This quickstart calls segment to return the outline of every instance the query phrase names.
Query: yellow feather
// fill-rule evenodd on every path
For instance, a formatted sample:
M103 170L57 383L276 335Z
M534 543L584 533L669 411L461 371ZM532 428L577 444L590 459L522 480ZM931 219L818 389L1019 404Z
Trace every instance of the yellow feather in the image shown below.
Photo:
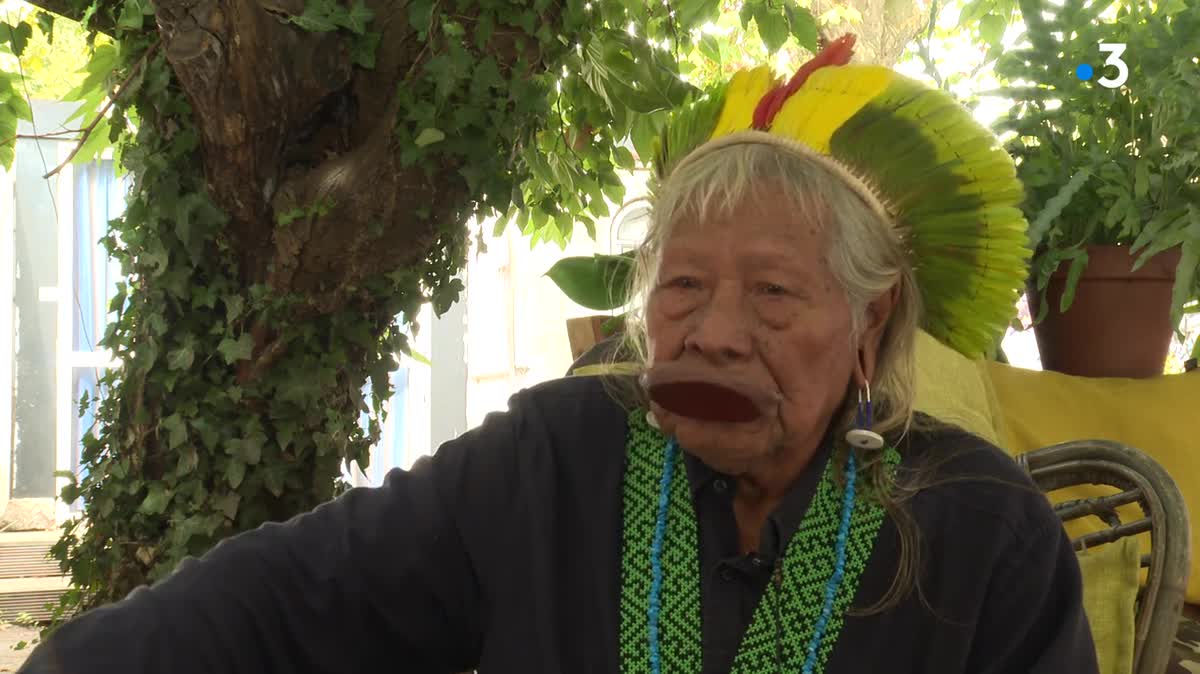
M879 66L851 65L847 66L829 66L816 70L799 90L783 106L772 124L772 131L805 143L819 152L829 153L832 134L872 99L876 97L893 81L895 74L890 70Z
M753 113L762 97L778 84L769 66L761 66L750 70L741 70L732 77L726 91L724 104L710 140L726 135L750 129L753 122Z

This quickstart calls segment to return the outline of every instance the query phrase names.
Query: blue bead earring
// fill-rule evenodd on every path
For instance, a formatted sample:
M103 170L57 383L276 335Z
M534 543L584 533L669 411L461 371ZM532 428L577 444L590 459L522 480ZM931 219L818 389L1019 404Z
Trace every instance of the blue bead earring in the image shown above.
M855 427L847 432L845 438L850 445L861 449L876 450L884 447L884 440L882 436L871 429L873 425L873 412L869 382L864 382L864 387L859 389L858 396L858 402Z

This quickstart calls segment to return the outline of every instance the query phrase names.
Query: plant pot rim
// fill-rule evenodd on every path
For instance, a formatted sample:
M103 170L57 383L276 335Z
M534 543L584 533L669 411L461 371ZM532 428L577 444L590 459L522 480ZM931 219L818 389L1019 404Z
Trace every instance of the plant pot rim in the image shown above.
M1093 244L1085 247L1088 254L1088 262L1081 277L1091 280L1146 281L1169 281L1173 282L1182 251L1179 245L1167 249L1153 256L1138 271L1131 271L1133 264L1140 258L1140 254L1130 254L1130 246L1104 245ZM1070 264L1064 261L1050 277L1057 279L1065 278L1069 272Z

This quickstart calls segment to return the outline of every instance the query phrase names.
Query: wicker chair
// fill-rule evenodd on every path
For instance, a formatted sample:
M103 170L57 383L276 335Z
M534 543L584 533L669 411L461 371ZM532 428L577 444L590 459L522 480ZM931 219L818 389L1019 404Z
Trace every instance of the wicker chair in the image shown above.
M1149 532L1151 537L1151 553L1142 557L1142 566L1148 570L1147 582L1138 597L1134 663L1134 674L1163 674L1167 668L1183 605L1189 565L1189 525L1185 503L1175 483L1161 466L1138 450L1109 441L1091 440L1064 443L1036 450L1016 458L1042 490L1048 492L1065 487L1086 484L1110 485L1122 490L1112 495L1057 504L1054 509L1064 522L1089 516L1099 517L1109 528L1082 536L1072 541L1077 549L1092 548L1126 537ZM1137 503L1142 517L1128 522L1122 522L1117 507Z

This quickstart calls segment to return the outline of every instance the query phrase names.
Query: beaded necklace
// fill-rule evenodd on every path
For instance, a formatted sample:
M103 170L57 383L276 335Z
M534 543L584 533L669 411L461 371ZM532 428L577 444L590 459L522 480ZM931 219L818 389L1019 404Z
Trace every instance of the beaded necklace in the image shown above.
M652 674L700 671L702 664L697 526L686 481L676 475L683 469L682 453L676 444L646 424L643 410L630 415L624 495L624 533L620 641L623 673ZM733 665L734 674L754 674L775 669L820 674L841 630L844 613L854 596L883 518L883 509L857 489L857 466L852 458L846 461L844 487L837 484L831 462L826 466L809 509L789 544L747 631ZM888 449L886 457L893 466L900 456Z

